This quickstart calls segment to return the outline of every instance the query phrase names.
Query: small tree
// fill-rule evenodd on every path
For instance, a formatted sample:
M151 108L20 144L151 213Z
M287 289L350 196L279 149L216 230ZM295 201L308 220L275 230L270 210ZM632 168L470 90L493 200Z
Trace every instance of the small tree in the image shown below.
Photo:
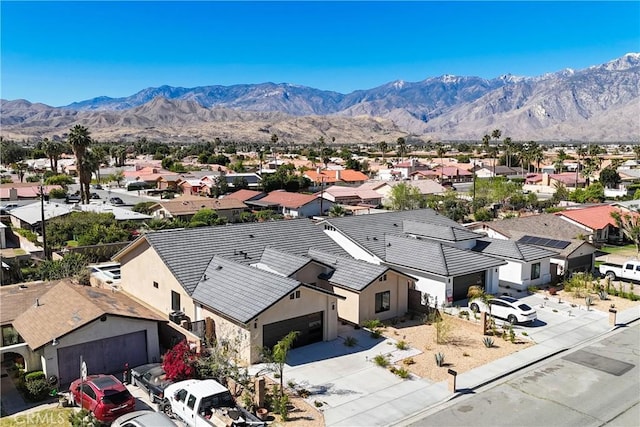
M618 211L611 212L611 216L615 221L617 226L628 239L636 245L636 250L640 255L640 215L628 213L624 214Z
M262 353L263 357L269 365L267 369L268 369L280 378L280 391L281 397L284 396L284 378L283 373L287 355L297 337L301 333L298 331L292 331L274 345L273 349L263 348Z

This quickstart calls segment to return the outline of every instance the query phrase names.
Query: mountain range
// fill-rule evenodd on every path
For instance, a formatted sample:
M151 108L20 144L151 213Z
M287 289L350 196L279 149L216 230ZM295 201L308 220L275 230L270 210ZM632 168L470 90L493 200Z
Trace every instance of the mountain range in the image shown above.
M283 141L305 143L317 141L321 135L328 141L369 143L382 141L393 142L399 137L422 140L480 140L483 135L497 129L514 140L616 142L640 142L640 53L630 53L610 62L580 70L567 69L534 77L519 77L508 74L492 79L446 75L429 78L419 82L394 81L378 87L345 94L286 83L243 84L228 86L205 86L190 88L164 86L146 89L124 98L99 97L60 107L53 107L24 100L0 100L1 135L11 139L40 138L64 138L69 129L77 123L89 127L93 136L101 140L134 140L140 137L162 140L196 141L218 137L223 140L266 142L274 132Z

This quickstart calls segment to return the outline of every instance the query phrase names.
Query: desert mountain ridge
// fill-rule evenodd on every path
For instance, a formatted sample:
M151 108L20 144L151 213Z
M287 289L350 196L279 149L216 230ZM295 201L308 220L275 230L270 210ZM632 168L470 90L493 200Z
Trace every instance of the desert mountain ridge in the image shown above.
M101 140L134 140L140 137L162 140L197 141L218 138L225 140L264 142L274 133L283 141L306 143L317 141L320 136L340 142L374 143L384 140L391 143L401 136L425 140L477 140L497 127L514 140L617 142L640 142L640 53L630 53L611 61L579 70L567 69L534 77L520 77L506 74L493 79L447 75L429 78L419 82L394 81L375 88L345 94L286 83L243 84L230 86L205 86L190 88L165 86L145 89L128 97L119 98L99 97L58 108L22 100L0 100L1 136L12 139L64 138L70 127L79 124L89 127L94 137Z

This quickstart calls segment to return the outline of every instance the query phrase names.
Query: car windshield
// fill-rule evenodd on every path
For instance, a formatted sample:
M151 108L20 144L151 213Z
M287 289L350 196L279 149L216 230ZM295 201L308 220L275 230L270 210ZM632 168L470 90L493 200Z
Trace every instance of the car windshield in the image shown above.
M109 404L118 405L128 400L131 396L128 390L118 392L107 390L105 395L102 400L105 404Z
M520 304L517 307L523 311L529 311L533 309L528 305L524 303Z
M210 396L205 397L202 399L201 408L205 410L209 408L234 407L235 405L233 398L229 392L225 392Z

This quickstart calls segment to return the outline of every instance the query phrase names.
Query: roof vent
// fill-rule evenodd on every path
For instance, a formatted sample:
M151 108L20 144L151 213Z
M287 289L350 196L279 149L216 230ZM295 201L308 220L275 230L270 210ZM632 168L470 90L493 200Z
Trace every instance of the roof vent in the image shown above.
M398 224L396 223L393 224L394 227L398 227Z
M27 289L29 287L26 285L22 284L18 286L18 289L21 290Z
M379 239L377 237L373 237L373 240L376 241Z
M255 236L253 234L249 234L249 238L254 238Z
M40 306L39 298L36 298L35 301L35 305L36 307Z
M206 280L204 281L208 280L208 278L206 274L203 275L203 280Z
M217 265L216 268L216 270L221 270L222 268L222 266L221 265Z
M390 241L388 244L387 242L387 247L390 247L391 245Z

